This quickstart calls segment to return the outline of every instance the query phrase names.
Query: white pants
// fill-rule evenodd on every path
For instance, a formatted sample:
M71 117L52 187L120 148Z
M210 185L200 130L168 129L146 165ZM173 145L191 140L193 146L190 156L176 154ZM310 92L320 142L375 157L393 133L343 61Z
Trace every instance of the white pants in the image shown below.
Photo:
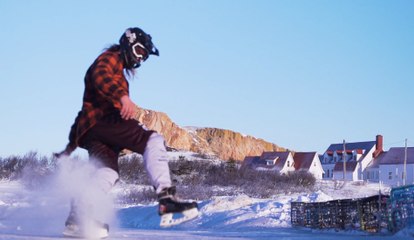
M163 137L157 133L152 133L147 142L147 144L143 155L145 167L150 178L151 184L155 187L157 194L163 189L171 186L171 182L170 171L168 163L168 157L167 155ZM112 169L107 167L104 167L97 170L95 175L96 183L100 189L101 189L105 192L109 192L119 177L117 172Z
M159 193L163 188L171 187L171 180L169 167L168 162L168 158L165 145L164 138L157 133L153 133L148 140L143 156L146 169L149 175L152 185L156 188L156 192Z

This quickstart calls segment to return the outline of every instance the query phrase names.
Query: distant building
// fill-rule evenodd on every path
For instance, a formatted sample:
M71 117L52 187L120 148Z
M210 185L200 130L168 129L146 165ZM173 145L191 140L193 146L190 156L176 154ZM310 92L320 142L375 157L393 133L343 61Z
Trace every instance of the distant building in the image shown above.
M317 179L322 179L324 172L323 168L318 155L317 152L296 152L293 157L294 158L295 168L296 171L305 171L310 173Z
M284 174L295 171L305 171L310 173L314 175L316 179L321 179L323 174L323 169L318 156L316 152L298 152L294 153L285 151L283 152L265 152L260 156L249 156L244 159L243 164L244 166L248 166L258 170L268 170L277 171L282 174Z
M406 175L405 184L414 184L414 147L407 147L407 154L405 154L405 147L395 147L386 152L381 153L368 167L366 173L366 180L374 182L379 182L379 181L392 187L398 186L402 186L404 183L404 161L405 157L407 158L406 165Z
M294 159L291 152L285 152L263 152L261 156L249 156L244 158L243 165L248 166L253 168L257 170L267 170L276 171L282 174L287 174L288 172L295 171Z
M374 158L379 156L383 151L383 138L380 134L376 136L376 141L359 142L345 143L345 152L343 143L331 144L321 157L321 161L324 172L323 179L334 179L341 180L343 179L352 181L363 180L367 166L371 164ZM345 166L345 172L344 169L344 164Z

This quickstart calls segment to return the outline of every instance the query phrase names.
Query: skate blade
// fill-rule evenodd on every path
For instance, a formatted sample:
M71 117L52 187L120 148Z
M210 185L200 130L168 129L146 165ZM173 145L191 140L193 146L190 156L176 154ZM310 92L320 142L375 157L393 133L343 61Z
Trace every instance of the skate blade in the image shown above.
M160 226L163 227L169 227L181 224L181 223L189 221L199 216L199 213L197 208L193 208L182 212L183 217L174 219L173 217L173 213L170 213L162 215L161 218Z
M73 238L77 238L96 239L103 239L108 237L109 235L108 230L106 229L98 228L94 229L90 229L87 231L82 231L79 227L75 226L67 226L62 233L64 236Z

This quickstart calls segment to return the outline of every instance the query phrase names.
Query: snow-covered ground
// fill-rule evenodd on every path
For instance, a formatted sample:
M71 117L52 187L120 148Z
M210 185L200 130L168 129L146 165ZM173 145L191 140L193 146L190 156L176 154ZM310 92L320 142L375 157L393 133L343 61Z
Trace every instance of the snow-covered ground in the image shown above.
M142 205L115 206L115 216L111 226L110 239L149 239L153 240L166 239L301 239L384 239L407 239L412 234L404 232L393 235L374 235L359 231L316 230L292 228L290 222L290 201L325 201L333 199L363 197L378 194L378 184L367 184L363 185L355 183L338 184L332 181L319 181L316 192L309 194L293 194L276 196L270 199L256 199L243 195L216 197L210 200L199 203L201 215L198 219L172 228L164 229L159 227L160 218L157 213L157 203ZM56 195L54 189L46 189L33 191L25 189L19 181L0 181L0 239L36 239L41 240L62 238L63 225L69 209L68 199ZM112 191L118 194L131 186L120 184Z

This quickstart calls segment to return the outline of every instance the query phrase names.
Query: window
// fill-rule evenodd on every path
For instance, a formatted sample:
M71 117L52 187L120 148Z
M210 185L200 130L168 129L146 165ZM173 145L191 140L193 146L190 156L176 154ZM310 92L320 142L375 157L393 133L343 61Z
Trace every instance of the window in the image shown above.
M392 178L392 172L389 172L389 176L388 179L391 180Z
M290 161L287 161L287 167L291 166L290 165Z

